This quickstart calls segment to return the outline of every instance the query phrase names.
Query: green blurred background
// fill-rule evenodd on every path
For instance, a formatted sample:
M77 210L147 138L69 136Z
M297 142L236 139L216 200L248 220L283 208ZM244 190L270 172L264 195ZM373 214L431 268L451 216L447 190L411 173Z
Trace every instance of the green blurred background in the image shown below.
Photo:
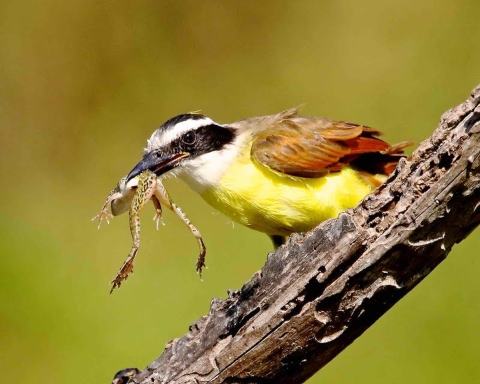
M208 312L212 296L225 298L227 289L239 289L264 262L271 243L266 236L231 224L177 180L166 182L171 194L201 231L208 246L207 269L202 283L194 271L197 244L179 220L167 211L165 217L166 226L154 231L152 207L143 211L142 242L133 276L110 297L108 285L128 253L131 243L126 214L97 230L97 224L90 221L116 183L140 159L147 137L165 120L184 111L200 110L223 124L253 115L270 114L305 102L304 113L366 124L385 131L390 142L408 139L418 143L430 135L444 111L464 101L480 80L479 0L335 1L80 1L19 1L0 2L0 155L2 178L0 228L0 328L0 370L3 382L108 383L117 370L130 366L144 367L161 353L166 342L187 332L189 324ZM308 383L478 383L480 379L479 287L478 283L480 238L478 230L453 250L449 258L421 284Z

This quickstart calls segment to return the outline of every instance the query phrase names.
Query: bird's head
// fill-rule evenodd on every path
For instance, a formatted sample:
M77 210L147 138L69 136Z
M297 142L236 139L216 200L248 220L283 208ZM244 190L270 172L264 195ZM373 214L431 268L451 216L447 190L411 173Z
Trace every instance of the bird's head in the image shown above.
M203 185L208 184L211 178L216 176L222 169L222 153L235 139L235 130L230 127L216 123L204 115L195 113L190 113L177 116L167 121L155 131L147 142L143 157L127 176L126 183L146 170L149 170L160 176L172 170L180 176L185 176L186 181L192 180L192 184L199 183ZM227 160L223 156L223 161Z

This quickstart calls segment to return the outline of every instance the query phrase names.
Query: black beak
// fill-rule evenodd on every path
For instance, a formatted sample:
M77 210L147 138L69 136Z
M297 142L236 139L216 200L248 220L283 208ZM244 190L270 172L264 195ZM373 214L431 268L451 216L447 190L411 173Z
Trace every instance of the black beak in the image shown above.
M158 152L152 151L144 156L136 166L131 170L126 179L126 183L143 172L149 170L153 172L158 176L159 176L174 168L182 159L189 156L189 154L184 152L175 154L166 154L164 155Z

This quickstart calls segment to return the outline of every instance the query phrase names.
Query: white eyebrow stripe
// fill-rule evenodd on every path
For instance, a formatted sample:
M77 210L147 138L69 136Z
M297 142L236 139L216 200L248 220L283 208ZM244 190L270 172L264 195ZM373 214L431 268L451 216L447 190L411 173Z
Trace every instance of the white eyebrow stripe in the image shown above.
M160 128L154 132L149 140L147 140L147 151L167 145L187 132L193 130L195 130L203 126L211 125L216 123L208 117L204 117L204 118L196 120L192 119L181 122L172 127L165 131L163 128Z

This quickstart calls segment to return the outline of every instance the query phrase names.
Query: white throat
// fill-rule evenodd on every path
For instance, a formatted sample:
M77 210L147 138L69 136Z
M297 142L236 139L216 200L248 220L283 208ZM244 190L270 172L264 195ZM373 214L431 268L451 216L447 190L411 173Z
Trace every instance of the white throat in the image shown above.
M200 194L204 193L208 189L219 185L222 178L232 163L242 151L240 147L235 143L228 145L224 148L220 150L204 154L194 159L184 159L186 160L171 172L180 178L195 191Z

